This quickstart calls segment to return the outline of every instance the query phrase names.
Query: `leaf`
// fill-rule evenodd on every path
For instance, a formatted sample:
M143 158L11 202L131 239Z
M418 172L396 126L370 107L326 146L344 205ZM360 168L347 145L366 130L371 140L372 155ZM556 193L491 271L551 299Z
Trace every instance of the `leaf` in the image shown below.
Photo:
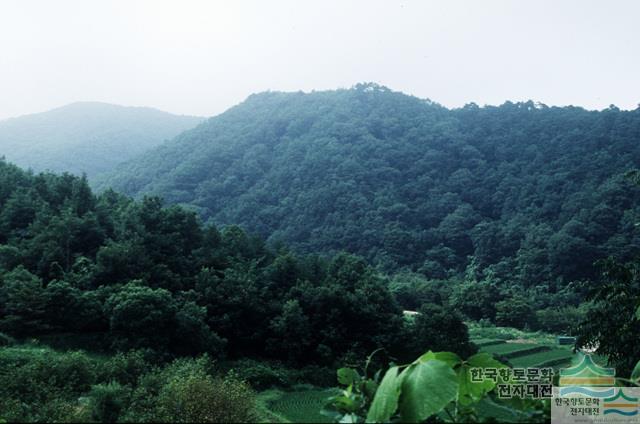
M409 366L401 375L401 394L400 411L403 422L417 422L422 421L441 410L456 397L458 388L458 378L450 366L444 362L436 359L432 359L425 362L420 361Z
M331 419L332 422L336 422L340 420L343 416L343 414L329 408L325 407L325 408L321 409L320 414L327 417Z
M636 381L640 381L640 361L638 361L638 362L634 368L631 375L631 380Z
M479 382L475 382L471 381L470 368L505 368L506 366L493 358L489 353L480 353L472 356L466 361L462 365L457 371L459 385L458 388L458 401L461 405L465 406L478 401L483 398L485 394L489 392L495 388L496 384L493 380L489 379Z
M359 379L359 374L354 369L348 368L341 368L337 370L338 381L339 383L346 386L352 385L355 381Z
M462 362L460 357L454 353L450 352L435 352L429 351L421 356L416 362L426 362L435 359L439 360L446 363L453 368L457 365Z
M345 412L349 413L357 411L361 404L359 401L350 397L346 396L336 396L333 400L333 405L338 411Z
M385 374L376 393L367 415L366 422L387 422L395 412L398 406L398 401L400 394L400 380L398 377L399 371L399 367L392 367Z
M352 414L347 414L342 417L339 422L340 423L357 423L358 421L358 417L356 414L350 413Z
M369 398L373 398L375 394L378 387L378 385L375 381L368 379L369 380L364 380L361 385L361 392L366 396Z

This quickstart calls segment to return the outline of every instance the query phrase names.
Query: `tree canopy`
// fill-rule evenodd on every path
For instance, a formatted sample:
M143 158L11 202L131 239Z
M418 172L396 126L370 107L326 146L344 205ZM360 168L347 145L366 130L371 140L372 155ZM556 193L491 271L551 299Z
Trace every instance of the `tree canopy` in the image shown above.
M146 194L163 196L168 203L187 205L209 223L217 225L236 224L267 239L269 244L287 243L295 252L329 253L343 250L360 255L386 272L404 269L439 279L462 275L472 262L480 275L492 275L526 287L544 286L553 291L558 286L597 275L591 262L607 255L627 256L639 246L633 227L639 190L620 176L640 162L640 109L625 112L615 108L592 112L576 107L549 107L529 101L482 107L471 104L452 111L432 102L408 96L374 84L360 84L351 89L305 93L269 92L250 96L246 101L120 168L98 184L140 197Z

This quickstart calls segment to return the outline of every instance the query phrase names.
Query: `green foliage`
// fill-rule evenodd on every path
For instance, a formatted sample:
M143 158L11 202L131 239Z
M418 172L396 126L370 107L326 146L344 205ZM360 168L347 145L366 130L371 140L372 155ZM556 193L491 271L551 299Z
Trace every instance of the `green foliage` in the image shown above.
M154 368L144 359L142 352L132 352L116 355L108 358L91 356L81 352L59 352L46 348L27 346L0 348L0 417L12 422L88 422L251 422L255 420L255 397L248 385L232 374L221 374L216 370L212 361L206 356L195 359L180 359Z
M46 316L44 290L41 280L21 266L8 273L3 276L2 293L1 297L5 300L4 305L0 307L3 313L0 322L0 328L7 332L15 334L34 333L45 331L49 328L46 320Z
M398 376L400 371L399 367L391 367L385 374L381 381L369 408L366 418L368 422L387 422L394 414L398 408L398 403L400 395L401 387Z
M494 321L496 314L496 303L503 298L498 287L494 284L490 282L484 281L479 282L475 281L465 281L455 287L451 296L451 304L466 316L474 320L480 320L485 319Z
M254 390L263 390L274 387L289 387L296 383L298 377L294 371L280 364L248 359L243 359L232 363L231 368L235 375L243 381L246 381Z
M123 351L141 348L156 350L160 356L189 355L207 352L218 357L265 357L301 366L316 365L329 366L344 355L360 355L384 345L396 346L403 335L404 321L399 307L388 288L388 281L362 259L348 254L338 254L332 257L298 256L281 249L277 251L267 248L262 240L245 232L238 226L227 226L220 231L214 226L202 226L196 214L176 206L164 208L159 198L147 197L136 203L109 190L96 197L91 192L85 179L69 175L29 174L0 160L0 182L15 182L13 188L2 190L3 202L14 208L24 221L4 221L9 227L0 237L6 255L0 273L0 329L9 335L50 337L55 334L90 335L109 341L113 349ZM31 204L35 214L18 212Z
M157 414L158 422L182 422L186 423L199 422L253 422L255 418L255 397L248 386L232 377L219 378L215 379L209 375L199 372L175 377L168 382L161 390L158 397Z
M94 385L89 393L89 407L92 420L102 423L112 423L117 422L122 411L125 407L125 403L127 396L127 391L119 383L113 382L106 384Z
M133 283L129 283L117 292L110 296L105 303L105 311L110 323L110 330L118 347L137 348L153 348L160 351L175 350L181 353L191 353L207 351L213 353L220 353L224 343L209 328L206 324L206 309L198 306L191 302L185 302L181 304L174 299L169 291L162 289L154 289Z
M151 366L145 357L145 352L140 350L135 350L124 353L119 352L97 365L97 381L115 382L121 385L131 387L135 386L141 376L151 371Z
M534 328L538 325L535 321L536 316L529 300L521 296L513 296L496 303L495 307L496 309L495 323L499 326L512 327L523 329L528 328Z
M455 399L458 391L458 382L455 374L447 363L435 359L412 364L403 371L399 384L402 397L399 407L400 415L403 421L412 422L421 422L441 410L450 402Z
M506 367L487 353L480 353L463 360L453 352L428 352L409 364L389 367L381 379L379 371L374 377L367 377L369 360L363 374L353 369L345 368L338 370L338 382L345 387L339 394L331 398L325 413L337 422L423 422L436 416L448 422L458 422L478 418L475 409L496 387L496 383L490 379L480 383L473 383L471 377L470 368L501 368ZM525 408L533 408L538 406L535 402ZM528 418L541 417L533 412Z
M0 416L11 422L55 421L64 422L81 422L87 420L77 414L79 406L76 401L82 394L87 392L95 381L95 367L92 360L85 353L77 352L59 353L46 348L16 346L0 348Z
M413 321L408 323L407 337L404 343L406 351L402 359L408 359L417 355L426 350L441 351L447 349L465 357L474 353L476 349L470 341L467 328L459 314L450 308L428 303L424 303Z
M596 112L574 107L548 107L530 102L506 103L498 107L470 105L453 110L373 84L359 84L351 89L308 93L267 92L250 96L246 101L113 172L100 186L113 187L132 195L160 194L171 204L191 204L206 221L220 225L238 224L276 243L285 242L298 252L331 253L342 249L362 256L385 271L407 268L432 280L459 277L474 259L483 277L491 272L525 288L546 285L555 291L558 278L563 284L597 275L591 261L609 253L628 257L639 244L633 229L633 214L623 213L640 194L622 175L640 161L637 139L639 120L637 111L606 110Z
M640 361L638 361L638 362L634 368L631 375L631 379L637 383L640 383Z
M395 297L404 310L417 311L424 303L432 303L440 305L445 304L450 297L452 286L451 282L440 280L429 280L420 274L416 273L411 273L403 272L394 275L389 284L389 287Z
M231 371L241 380L247 382L254 390L277 389L283 389L287 390L302 385L309 385L319 387L328 387L333 385L335 381L335 373L333 369L327 366L322 366L310 363L302 366L293 367L279 361L265 360L258 360L247 358L227 362L223 362L219 364L220 369L224 370Z
M640 355L640 345L635 342L636 336L640 330L640 321L636 317L636 311L640 302L640 282L638 278L640 262L636 261L625 264L609 259L601 263L603 271L603 281L592 285L590 296L592 302L584 319L578 327L578 346L586 346L597 347L596 353L607 356L610 364L615 366L618 373L623 375L631 373Z
M587 304L581 307L570 306L560 307L552 307L543 309L536 311L536 316L535 321L539 330L557 334L572 334L575 328L585 317L587 309Z

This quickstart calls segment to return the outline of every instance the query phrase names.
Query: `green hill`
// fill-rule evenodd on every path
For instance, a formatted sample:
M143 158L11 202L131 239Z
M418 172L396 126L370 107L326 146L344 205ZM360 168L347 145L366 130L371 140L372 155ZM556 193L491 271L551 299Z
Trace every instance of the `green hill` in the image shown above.
M0 121L0 156L4 156L13 163L39 171L49 170L59 172L86 173L90 178L101 172L110 170L117 164L125 161L156 146L201 122L202 118L187 116L178 116L150 108L126 107L102 103L86 102L78 102L46 112Z
M594 276L593 260L614 253L624 257L639 244L632 231L638 210L628 211L639 193L622 175L640 163L640 109L625 112L614 107L598 112L575 107L550 107L532 102L506 103L498 107L478 107L474 103L453 111L430 101L409 96L372 84L361 84L351 89L305 93L268 92L250 96L246 101L115 170L98 184L102 188L111 187L132 195L159 194L171 203L187 204L216 225L238 224L275 242L283 241L300 252L331 252L342 249L358 254L388 271L407 266L432 278L450 278L472 264L477 273L490 270L494 278L531 285L575 280Z

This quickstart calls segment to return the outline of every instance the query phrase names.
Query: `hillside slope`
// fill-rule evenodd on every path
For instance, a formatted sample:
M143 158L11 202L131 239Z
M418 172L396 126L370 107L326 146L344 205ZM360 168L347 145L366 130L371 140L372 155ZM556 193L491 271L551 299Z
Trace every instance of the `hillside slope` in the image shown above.
M574 107L549 107L531 102L481 108L473 104L454 110L372 84L361 84L349 90L302 93L269 92L250 96L245 102L158 147L137 160L119 167L102 184L133 195L158 194L171 203L189 204L215 224L239 224L276 242L283 241L303 252L329 252L343 249L360 254L386 269L411 268L433 278L444 278L468 270L497 278L518 280L528 285L580 279L594 275L593 260L614 252L623 256L639 245L632 227L638 214L630 210L639 193L622 175L640 163L640 109L625 112L614 108L596 112Z
M116 165L152 148L201 122L202 118L187 116L178 116L150 108L125 107L102 103L80 102L61 107L47 112L29 115L0 121L0 156L23 167L29 167L36 171L50 170L60 172L64 171L79 174L85 172L90 178L101 172L110 170Z

